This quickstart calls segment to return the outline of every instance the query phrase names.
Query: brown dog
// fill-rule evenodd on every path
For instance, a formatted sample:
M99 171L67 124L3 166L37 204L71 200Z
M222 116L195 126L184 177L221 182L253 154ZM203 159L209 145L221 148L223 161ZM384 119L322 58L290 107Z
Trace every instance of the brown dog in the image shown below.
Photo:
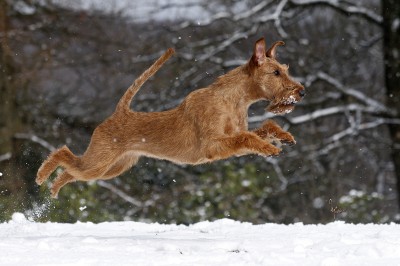
M288 74L288 66L278 63L275 58L275 48L285 43L277 42L266 52L264 38L255 43L253 54L249 62L220 77L211 86L191 92L178 107L162 112L134 112L129 109L132 98L147 79L153 75L174 52L171 48L135 81L120 100L114 113L95 129L88 148L82 156L76 156L65 146L55 151L44 161L37 174L36 183L41 185L58 166L65 168L55 180L51 190L52 196L56 197L61 187L76 180L85 181L99 179L110 179L119 175L131 167L143 156L167 160L180 164L199 164L227 158L234 155L258 154L264 156L278 155L282 151L271 143L276 140L291 144L295 143L293 136L279 127L276 123L270 120L254 131L248 131L247 119L249 106L256 101L263 100L269 101L268 111L275 113L285 113L293 110L294 104L304 96L304 87L299 83L291 79Z

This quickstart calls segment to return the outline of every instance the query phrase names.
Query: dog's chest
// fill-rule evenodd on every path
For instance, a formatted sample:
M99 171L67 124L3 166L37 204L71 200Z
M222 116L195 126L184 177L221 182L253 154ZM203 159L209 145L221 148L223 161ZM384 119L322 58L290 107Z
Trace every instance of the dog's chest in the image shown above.
M230 135L243 131L247 130L247 114L244 112L237 112L237 113L227 116L224 120L224 134Z

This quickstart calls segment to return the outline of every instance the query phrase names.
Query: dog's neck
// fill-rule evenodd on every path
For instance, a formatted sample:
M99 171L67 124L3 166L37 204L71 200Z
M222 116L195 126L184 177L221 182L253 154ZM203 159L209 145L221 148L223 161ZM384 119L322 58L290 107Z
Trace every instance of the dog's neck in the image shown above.
M261 99L251 90L255 85L252 79L247 65L243 65L234 69L222 76L217 79L209 88L216 91L221 97L225 99L238 108L243 108L247 110L251 104Z

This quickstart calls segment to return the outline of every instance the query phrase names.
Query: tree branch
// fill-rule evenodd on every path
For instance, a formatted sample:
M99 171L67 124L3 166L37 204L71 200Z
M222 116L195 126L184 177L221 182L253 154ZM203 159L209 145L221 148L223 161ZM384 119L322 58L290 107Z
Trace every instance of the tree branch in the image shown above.
M313 6L322 5L327 6L333 8L338 11L347 15L351 14L352 15L357 15L362 17L371 22L380 26L382 26L383 21L383 17L370 10L366 8L352 5L344 6L342 1L338 0L290 0L290 4L291 3L296 6Z
M11 152L7 152L7 153L0 155L0 162L8 160L12 157L12 153Z
M140 201L128 195L127 194L111 184L112 183L108 183L102 180L99 180L95 183L101 187L105 188L111 191L127 202L128 202L135 206L139 208L142 208L144 204Z
M29 140L40 145L45 148L51 152L55 150L56 148L48 142L41 138L35 135L26 133L16 133L14 136L15 138L20 139L24 139Z
M352 111L358 111L366 113L377 114L376 109L372 107L366 107L362 105L358 104L349 104L349 105L329 107L324 109L320 109L313 112L298 116L294 117L286 117L290 124L296 125L299 124L310 122L319 118L339 114L341 114ZM249 123L257 123L275 117L276 115L270 113L266 113L259 116L253 116L248 119Z
M397 115L395 111L387 107L383 104L369 97L358 90L351 88L347 87L344 85L338 80L334 78L326 73L320 70L317 74L317 78L326 82L332 85L341 92L346 95L351 96L362 102L363 102L368 106L375 108L377 111L389 114L389 115L393 116Z

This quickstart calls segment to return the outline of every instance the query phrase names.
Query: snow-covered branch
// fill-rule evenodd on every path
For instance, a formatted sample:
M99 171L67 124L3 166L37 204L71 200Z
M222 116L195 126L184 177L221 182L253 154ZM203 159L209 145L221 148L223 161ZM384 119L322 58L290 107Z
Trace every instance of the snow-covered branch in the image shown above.
M387 123L390 122L400 123L400 119L397 121L388 121L385 119L378 119L376 120L371 122L360 124L354 127L350 127L340 132L336 133L324 141L324 143L323 147L315 152L310 154L310 159L314 159L319 156L328 154L330 152L334 149L335 149L342 146L341 140L345 138L346 137L357 135L360 131L372 129Z
M366 107L362 105L356 104L351 104L347 105L341 106L336 106L323 109L320 109L310 113L295 117L291 118L290 116L288 119L291 124L299 124L313 121L319 118L330 116L338 114L344 114L348 112L354 112L354 111L366 113L375 114L376 113L376 109L372 107Z
M379 118L375 120L370 122L358 124L356 123L344 130L333 135L329 138L328 137L327 142L335 142L339 141L345 137L355 135L359 133L359 131L366 130L378 127L379 126L390 123L400 124L400 119L394 120L395 119L388 120L383 118Z
M134 198L110 183L111 182L106 182L102 180L99 180L95 182L99 186L109 190L122 199L126 202L127 202L137 207L137 209L129 211L130 215L132 215L146 207L154 205L157 198L158 197L154 197L150 200L143 202Z
M24 139L29 140L40 145L50 151L54 151L55 149L55 147L48 142L41 138L35 135L27 133L16 133L14 136L15 138L20 139Z
M364 113L377 114L376 108L370 107L366 107L362 105L358 104L349 104L347 105L343 105L335 106L317 110L313 112L298 116L292 117L286 117L290 124L296 125L313 121L319 118L340 114L344 114L347 112L358 111ZM266 113L259 116L253 116L248 119L249 123L258 123L276 116L270 113Z
M335 0L290 0L290 4L291 3L297 6L305 6L303 7L309 6L324 5L335 9L340 12L342 12L346 14L357 15L362 17L373 23L380 25L382 24L383 20L382 16L379 15L367 8L360 6L351 5L349 4L345 5L346 3L345 1Z
M223 19L227 19L232 21L235 22L241 21L249 18L259 12L261 12L267 8L273 2L266 1L262 1L262 2L252 7L249 7L249 9L245 11L239 12L235 14L235 13L223 11L216 13L202 20L197 20L196 24L199 26L203 27L208 26L213 23L219 20ZM178 28L175 29L178 30L191 26L193 22L192 22L188 20L180 24Z
M268 157L264 159L272 165L274 170L278 177L281 183L279 189L279 191L283 191L286 190L288 183L288 181L283 172L281 168L277 159L269 157Z
M144 204L140 201L128 195L124 192L119 189L110 183L106 182L102 180L98 180L100 181L97 181L97 185L98 185L111 191L117 195L125 201L130 203L135 206L139 208L142 208Z
M360 101L364 103L368 106L374 108L377 112L381 112L386 113L393 116L396 115L395 111L390 109L383 104L371 98L364 94L360 91L346 86L339 81L339 80L334 78L326 73L322 71L319 71L316 75L318 79L322 80L332 85L338 90L344 94L350 96L351 96Z
M0 162L3 161L9 160L12 156L13 155L9 152L1 155L0 156Z

